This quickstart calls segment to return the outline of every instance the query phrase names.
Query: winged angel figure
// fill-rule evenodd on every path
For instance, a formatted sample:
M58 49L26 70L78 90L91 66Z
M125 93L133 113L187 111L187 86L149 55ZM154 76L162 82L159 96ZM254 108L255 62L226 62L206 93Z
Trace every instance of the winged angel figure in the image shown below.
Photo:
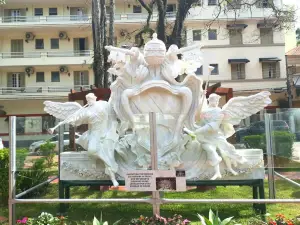
M206 151L209 163L214 167L214 173L212 180L222 177L220 171L219 164L223 159L227 168L233 175L237 175L237 172L232 169L232 165L236 166L237 163L242 164L247 161L236 151L234 146L227 141L228 137L232 136L235 132L233 125L237 125L244 119L258 112L271 103L270 92L265 91L246 97L241 96L230 99L222 108L218 107L220 96L216 94L211 94L208 99L208 107L202 110L200 122L200 127L193 132L185 128L186 132L196 136L198 141L202 144L202 148ZM217 151L218 149L222 157L222 158L218 155Z
M68 102L64 103L47 101L44 102L45 106L44 110L51 115L63 121L49 131L52 133L54 129L64 124L70 124L74 126L78 126L84 124L89 124L89 130L86 132L79 138L78 143L93 156L102 160L105 165L105 172L111 179L115 187L119 185L115 178L115 174L118 170L118 165L115 160L114 153L119 137L117 133L117 122L111 110L110 103L105 101L96 101L97 97L92 93L86 95L87 104L83 107L79 104L75 102Z

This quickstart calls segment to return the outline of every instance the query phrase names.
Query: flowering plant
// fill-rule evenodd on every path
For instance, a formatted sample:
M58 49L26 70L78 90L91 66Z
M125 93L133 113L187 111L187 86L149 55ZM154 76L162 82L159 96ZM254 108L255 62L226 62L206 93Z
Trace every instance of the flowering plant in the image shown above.
M190 221L186 219L183 219L181 215L179 215L175 214L172 218L165 218L157 215L152 217L145 217L141 215L139 218L132 219L129 225L189 225L190 223Z
M19 220L17 220L17 224L22 225L63 225L67 224L65 222L66 218L61 216L62 217L54 217L53 215L49 213L43 212L38 217L33 219L25 217L23 219Z
M285 218L286 217L282 214L277 214L275 220L274 220L270 218L268 222L268 225L295 225L293 221Z

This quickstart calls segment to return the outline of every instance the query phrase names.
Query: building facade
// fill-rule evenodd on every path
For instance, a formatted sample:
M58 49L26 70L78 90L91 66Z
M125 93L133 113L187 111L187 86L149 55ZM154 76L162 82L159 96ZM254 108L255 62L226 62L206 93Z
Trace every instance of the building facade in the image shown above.
M93 48L91 18L91 1L85 0L54 0L50 1L40 0L10 0L0 8L0 100L1 110L7 114L36 114L43 113L43 100L66 101L69 89L79 89L94 84L94 78L91 66L93 59ZM246 10L241 10L237 19L232 12L219 15L218 23L214 23L208 30L205 25L216 13L217 0L204 0L192 8L185 22L186 41L188 45L198 42L202 42L205 61L203 67L198 69L197 74L207 80L208 65L216 67L209 78L212 83L221 82L223 87L232 87L235 92L254 91L260 89L273 89L285 87L285 37L284 32L276 31L275 28L264 23L264 18L269 18L272 13L269 4L270 0L262 0L252 11ZM147 19L147 12L134 0L116 0L115 23L115 40L118 46L135 43L134 33L140 29L141 25ZM167 24L172 24L175 19L177 5L175 0L168 0ZM4 117L0 119L0 133L7 129L8 125ZM158 17L157 12L154 12L151 21L153 28ZM281 0L272 0L277 7L282 4ZM235 0L237 8L240 0Z

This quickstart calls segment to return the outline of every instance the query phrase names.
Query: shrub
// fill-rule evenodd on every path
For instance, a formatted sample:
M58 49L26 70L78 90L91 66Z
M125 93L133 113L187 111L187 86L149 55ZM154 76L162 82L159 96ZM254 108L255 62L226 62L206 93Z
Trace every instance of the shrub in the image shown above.
M132 219L129 225L187 225L191 223L187 219L183 219L181 215L176 215L176 214L171 218L167 218L161 217L157 215L152 217L145 217L141 215L139 218Z
M16 192L18 193L26 190L48 179L50 174L45 168L44 163L44 159L39 159L34 162L32 168L24 168L24 162L27 154L27 150L23 149L18 149L16 153L16 157L17 161L16 164L18 170L16 174L17 175L16 182ZM0 190L0 204L7 204L8 198L8 189L9 185L8 184L9 176L8 171L9 173L9 149L0 150L0 183L1 181ZM46 191L45 185L44 186L26 195L26 197L35 196L42 193Z
M227 218L222 221L221 220L218 216L218 212L217 211L215 215L211 209L210 208L209 214L209 218L204 217L199 214L198 213L198 218L199 218L202 225L225 225L230 223L233 217L231 217Z
M272 134L273 147L274 147L273 151L275 155L291 158L292 156L294 140L295 140L295 135L292 133L285 131L274 131ZM246 136L245 135L244 140L250 147L251 148L256 148L263 149L264 153L266 153L266 138L265 134L261 135L252 135Z
M7 204L8 194L8 187L9 173L8 175L9 167L9 149L3 149L1 150L0 151L0 184L1 182L0 189L0 204ZM16 167L19 168L23 168L24 166L24 162L26 158L27 154L28 151L25 149L17 149L16 154Z
M55 151L56 144L52 143L48 141L46 143L41 145L40 148L41 151L46 160L48 168L49 166L50 168L53 164L53 160L55 156L56 155L54 149Z
M18 172L17 183L17 190L19 193L28 190L28 189L37 185L45 181L49 178L50 174L50 172L46 169L44 165L45 159L41 158L42 159L38 159L34 162L32 167L30 168L25 169ZM46 192L48 184L46 184L39 188L38 188L31 192L22 197L24 198L28 198L34 196L38 196Z

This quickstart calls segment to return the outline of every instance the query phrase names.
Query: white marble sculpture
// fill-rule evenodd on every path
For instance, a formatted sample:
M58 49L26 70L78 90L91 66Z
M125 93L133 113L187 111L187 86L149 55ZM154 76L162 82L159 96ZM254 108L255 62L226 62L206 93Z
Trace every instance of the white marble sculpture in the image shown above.
M83 136L82 146L90 153L95 153L96 157L89 157L86 152L67 152L61 153L61 179L81 179L85 180L98 179L106 179L108 175L113 182L114 186L118 185L115 176L121 180L127 171L139 169L149 169L151 162L149 112L156 112L157 143L158 149L158 169L168 169L185 168L187 179L223 179L224 175L228 179L250 178L259 176L263 177L262 151L251 149L236 151L232 145L228 143L226 139L235 133L233 127L243 119L261 110L270 103L269 92L263 92L247 97L239 97L231 99L222 109L218 107L219 95L210 95L208 105L205 97L206 91L202 89L203 80L195 75L196 70L202 65L203 58L200 44L179 49L176 45L171 45L168 50L163 42L154 34L152 40L146 43L143 54L137 47L129 50L110 46L105 47L110 51L109 61L113 64L108 72L118 77L111 87L111 96L108 103L102 101L88 100L88 106L83 108L76 103L63 103L45 102L45 111L60 119L67 119L62 123L71 123L75 125L86 123L90 125L89 129ZM183 74L187 75L181 83L174 79ZM182 54L182 59L178 59L177 54ZM79 110L75 115L70 116L75 110ZM91 93L86 98L90 99ZM101 159L100 163L96 159Z

